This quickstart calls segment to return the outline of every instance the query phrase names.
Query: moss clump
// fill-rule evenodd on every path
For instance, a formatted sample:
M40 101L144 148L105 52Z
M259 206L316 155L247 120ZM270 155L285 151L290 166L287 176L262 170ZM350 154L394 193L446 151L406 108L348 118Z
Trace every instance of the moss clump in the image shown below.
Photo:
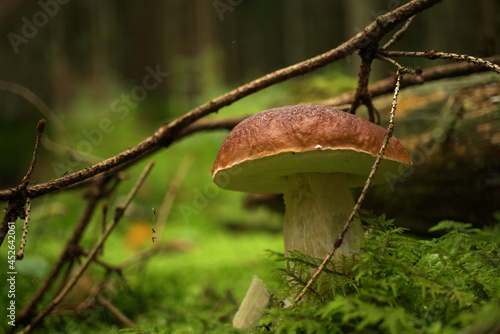
M500 315L500 224L482 229L473 228L470 224L448 221L444 221L433 227L432 232L444 233L441 237L428 240L420 240L404 235L404 229L395 227L392 220L364 213L363 221L370 227L370 232L360 246L363 252L353 257L330 263L311 290L306 295L306 300L292 309L285 308L278 302L271 308L252 333L473 333L488 333L500 329L498 322ZM310 277L312 271L321 261L293 251L288 258L279 257L285 264L285 268L276 271L284 283L274 294L276 302L297 294Z

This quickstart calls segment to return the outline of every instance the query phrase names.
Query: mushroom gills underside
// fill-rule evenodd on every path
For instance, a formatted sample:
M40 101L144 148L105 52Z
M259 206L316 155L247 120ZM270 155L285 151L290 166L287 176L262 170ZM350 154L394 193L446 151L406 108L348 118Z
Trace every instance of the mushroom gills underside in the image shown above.
M351 187L357 187L363 185L376 158L370 154L352 149L342 149L332 150L319 148L313 151L301 152L281 152L274 155L245 160L214 172L213 178L215 183L224 189L257 193L284 193L287 186L286 178L291 175L302 173L344 173L346 183ZM382 159L372 184L379 184L393 179L403 174L410 165L402 164L392 159Z

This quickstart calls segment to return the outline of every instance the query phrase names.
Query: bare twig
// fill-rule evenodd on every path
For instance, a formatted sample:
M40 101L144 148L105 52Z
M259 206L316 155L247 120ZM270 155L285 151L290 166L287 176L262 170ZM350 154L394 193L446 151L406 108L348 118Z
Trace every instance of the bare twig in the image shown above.
M161 247L151 247L143 251L139 252L138 252L133 255L125 260L120 264L119 268L123 269L135 263L141 262L153 256L161 251Z
M73 184L77 183L114 168L123 168L155 152L163 147L169 146L177 137L182 130L197 120L253 93L285 80L305 74L348 56L354 52L372 43L376 43L397 25L412 16L436 4L442 0L413 0L389 12L380 16L362 31L336 48L310 59L268 74L233 90L217 98L194 109L168 124L161 127L151 136L147 138L137 145L113 157L85 169L45 183L28 187L27 194L31 199L50 193L62 190ZM15 189L0 190L0 201L10 199L15 196Z
M212 120L208 121L200 120L186 127L179 135L179 139L197 132L213 130L222 129L232 130L236 125L246 118L250 116L249 114L248 116L228 118L225 118L216 120Z
M422 52L416 51L381 51L381 55L389 57L421 57L433 60L438 59L442 59L453 60L457 61L466 62L477 65L486 67L490 70L500 74L500 66L486 59L467 55L454 53L441 52L434 50Z
M111 222L108 225L105 231L99 240L94 246L87 256L85 260L79 268L74 276L68 281L63 289L49 304L44 310L35 317L31 323L24 328L20 333L24 334L29 333L37 327L43 320L62 300L75 284L85 271L90 263L92 261L98 250L102 245L123 215L133 198L145 180L154 164L154 162L150 162L146 167L136 184L130 192L122 205L115 208L115 215Z
M58 259L38 290L36 292L29 302L18 314L16 321L19 324L26 323L31 316L39 302L54 282L64 265L71 256L78 244L88 224L98 202L102 198L105 193L105 187L110 178L108 177L102 177L95 180L87 195L87 202L79 221L74 228L73 234L67 243L64 249L61 253Z
M411 70L406 68L398 68L397 75L397 79L394 94L389 123L382 145L361 193L341 233L335 241L332 250L325 258L311 278L293 302L296 304L303 298L305 294L311 287L316 280L323 271L335 253L336 250L342 245L344 236L353 220L357 214L364 200L366 194L380 162L383 156L388 143L392 135L394 126L395 114L397 103L397 99L399 94L402 77L407 73L415 73Z
M176 173L170 183L169 188L164 197L159 211L158 224L155 229L156 233L159 237L152 247L141 252L139 252L122 262L119 268L123 269L135 263L140 262L152 256L160 251L163 244L162 239L164 229L174 201L181 186L193 162L193 158L190 156L186 156L177 170Z
M455 64L447 64L429 68L423 70L421 75L417 77L413 76L405 76L401 83L401 88L419 85L425 82L466 75L487 71L488 68L467 63L457 63ZM368 91L372 98L393 92L396 78L390 77L376 82L368 87ZM332 106L342 106L353 101L354 93L348 92L337 97L319 101L315 101L314 104L318 104ZM496 56L485 59L493 63L500 64L500 56Z
M96 257L94 257L93 261L97 264L102 267L109 273L115 273L119 276L121 277L123 276L121 267L114 266L107 263L103 261ZM79 255L86 257L90 254L86 251L80 247L75 247L75 248L74 252L78 254ZM68 280L63 280L64 283Z
M21 181L24 187L26 186L30 179L35 167L40 145L40 140L46 124L46 121L47 120L43 119L38 122L37 127L37 132L34 151L33 152L32 159L30 165L26 174Z
M398 68L402 68L403 66L396 61L390 58L384 56L380 54L378 54L377 57L379 59L388 62L393 65L397 67Z
M381 50L385 50L389 48L395 43L401 39L401 38L408 29L413 21L415 17L414 15L407 20L402 28L397 31L389 41L380 48Z
M119 319L125 326L133 328L136 328L137 326L133 321L126 316L118 309L106 298L100 295L97 295L97 301L103 305L105 307Z
M89 294L85 300L77 306L74 310L76 314L80 314L85 310L89 308L94 304L98 294L102 291L102 285L104 284L93 284Z
M188 155L182 161L170 183L169 187L167 191L160 207L158 218L158 223L156 231L161 239L164 229L170 213L173 203L182 184L194 160L192 156ZM161 244L161 240L155 244L157 248Z
M203 120L199 120L188 126L184 130L180 132L176 139L179 140L190 135L200 132L224 129L230 130L248 116L239 117L225 118L207 121ZM96 178L100 178L104 175L114 175L135 162L136 161L131 161L119 166L111 169L103 173L73 184L65 188L65 190L73 190L90 185ZM68 154L73 154L71 148L64 147L50 141L47 137L42 137L42 143L45 148L56 153L61 154L65 152ZM87 162L96 161L97 157L89 155L81 154L79 153Z
M25 218L23 226L23 232L19 251L16 255L17 260L22 260L24 257L24 249L26 244L26 240L28 231L28 226L30 218L31 206L31 200L27 197L26 203L26 207Z
M19 216L23 219L23 210L22 209L25 205L27 197L26 193L26 189L28 185L35 166L39 150L41 136L45 127L46 121L43 119L37 123L37 131L34 149L31 162L27 171L20 184L15 188L13 196L9 199L9 203L6 208L4 217L0 226L0 246L1 246L8 230L8 222L15 222ZM0 79L0 87L2 81Z
M105 281L101 284L94 284L88 296L84 301L80 303L73 309L66 308L54 310L52 313L54 315L71 315L82 316L84 311L94 306L97 301L117 317L125 326L134 328L138 327L133 322L114 306L110 300L102 296L101 293L109 281ZM89 322L89 318L82 317L84 321Z
M107 203L105 203L102 208L101 227L101 233L104 233L106 228L106 224L107 218L108 207ZM98 254L101 255L104 253L104 243L98 251Z
M376 56L377 50L377 44L370 44L370 45L360 50L361 63L360 70L358 76L358 82L355 94L349 112L354 115L359 105L364 104L367 108L368 113L370 121L378 124L380 119L378 112L372 104L371 97L368 91L368 85L373 58Z

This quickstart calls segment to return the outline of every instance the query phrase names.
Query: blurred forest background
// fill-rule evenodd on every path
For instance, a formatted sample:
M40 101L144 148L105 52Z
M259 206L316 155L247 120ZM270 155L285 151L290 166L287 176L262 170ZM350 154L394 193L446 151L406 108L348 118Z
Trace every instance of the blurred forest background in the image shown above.
M173 76L151 94L165 103L145 113L144 117L164 120L184 111L169 109L168 98L192 100L215 85L236 86L263 74L308 58L329 50L360 31L377 16L395 8L405 2L396 0L360 0L326 1L284 0L267 2L238 0L228 1L191 0L143 1L67 1L67 5L54 1L23 1L5 0L0 4L1 58L0 69L3 80L27 85L57 112L70 112L73 102L86 93L92 100L107 103L114 98L113 87L118 83L126 87L134 85L142 80L145 66L158 65ZM483 56L495 55L498 47L499 3L494 0L469 1L465 0L443 1L422 15L400 45L400 49L419 50L432 49ZM44 19L35 14L45 9L40 3L57 3L56 11L26 44L19 44L17 54L7 34L12 33L22 36L23 18L43 23ZM14 118L24 106L9 94L2 93L3 114ZM356 64L344 64L351 68L353 76L357 71ZM28 117L35 113L26 111Z
M143 80L146 65L169 73L169 78L151 91L141 105L140 122L166 122L213 96L215 88L235 87L261 75L327 51L360 31L378 15L393 9L405 2L396 0L360 0L326 1L285 0L268 2L256 1L169 0L165 1L60 1L25 1L5 0L0 3L0 32L3 37L0 42L0 71L2 80L26 86L37 95L58 115L72 113L76 104L83 100L92 101L92 107L106 111L121 91L128 91ZM400 49L415 50L436 49L489 57L498 51L499 11L500 4L494 0L469 1L455 0L439 4L419 17L400 45ZM9 154L9 164L2 164L1 186L13 186L23 172L18 166L32 153L18 148L30 146L33 125L42 116L33 105L18 95L0 90L2 138L16 138L15 142L1 140L0 150ZM353 57L351 62L341 64L354 79L357 74L357 63ZM380 65L375 71L374 79L389 75L392 69ZM23 37L26 21L37 24L31 37ZM25 39L13 48L13 41L18 41L10 32Z
M139 140L162 124L168 122L192 108L230 89L271 71L287 66L329 50L360 31L377 16L395 8L404 1L373 0L318 1L288 0L267 2L238 0L146 1L19 1L9 0L0 4L0 66L2 85L0 92L1 151L4 157L1 164L0 183L1 188L17 185L30 158L35 124L41 117L48 118L49 124L44 147L49 150L42 155L36 172L43 181L68 172L73 172L136 144L131 138ZM493 0L470 1L454 0L441 3L420 15L397 48L404 50L436 50L462 53L485 57L497 54L500 22L500 2ZM274 106L309 102L330 97L354 88L359 64L355 56L330 66L316 75L295 79L283 84L260 104L238 109L237 114L249 114ZM138 101L124 99L128 95L141 93L133 89L142 85L148 69L162 73L157 85ZM385 63L373 67L371 81L392 75L395 71ZM445 62L407 59L405 65L429 67ZM70 149L81 151L81 163L68 163L67 155ZM99 137L94 130L101 131L99 121L104 117L113 121L103 126L112 134ZM23 86L40 98L37 103L24 92L16 94L18 84ZM100 143L90 147L79 143L93 139ZM121 135L128 139L127 145L114 145L123 141Z
M395 8L405 2L396 0L362 0L324 1L286 0L269 2L236 0L148 1L23 1L5 0L0 5L0 66L1 79L8 91L0 90L1 151L4 157L1 164L0 183L1 188L17 185L30 158L34 125L42 116L49 119L45 148L52 148L40 156L41 162L37 169L43 180L83 168L85 164L68 164L64 157L69 147L88 153L87 162L98 162L98 152L107 157L137 143L129 141L126 146L113 146L121 141L119 131L114 131L117 121L110 125L114 133L105 136L107 149L77 145L88 138L81 132L98 128L101 117L116 119L118 107L130 103L135 107L126 109L126 123L119 119L118 128L130 139L130 132L148 134L161 125L228 90L269 72L287 66L329 50L360 31L377 16ZM468 0L445 1L420 15L397 48L404 50L436 50L462 53L485 57L497 54L500 22L500 3L494 0L469 1ZM239 114L250 114L274 106L309 102L330 97L355 87L359 63L354 56L331 66L315 75L296 79L284 84L260 105L238 110ZM139 105L123 100L123 94L130 94L136 86L142 86L148 68L169 74L142 98ZM16 88L8 83L23 85L37 95L47 108L12 92ZM393 68L379 62L372 70L371 82L394 74ZM445 62L407 59L405 65L429 67ZM40 109L53 110L42 115Z
M33 180L44 182L81 169L126 150L154 132L157 128L205 102L260 76L328 51L354 35L379 16L407 2L400 0L287 0L265 1L236 0L94 1L44 0L38 1L4 0L0 1L0 188L17 187L31 160L38 119L48 120ZM139 269L126 276L139 279L132 286L142 297L115 298L112 303L132 318L153 308L148 300L162 299L162 315L180 307L193 312L202 306L206 316L212 317L214 304L225 298L227 288L241 301L252 273L256 272L272 287L271 271L276 264L263 261L264 249L282 251L280 203L271 197L251 213L242 209L246 195L216 189L211 180L210 168L227 131L200 133L154 155L156 163L150 178L133 203L123 225L106 246L106 260L116 263L151 244L151 229L157 218L151 208L159 208L172 179L181 183L168 222L165 252L183 252L154 263L148 272ZM484 74L423 85L420 91L402 92L395 133L411 153L419 152L419 143L428 142L435 125L444 119L448 122L437 127L446 130L447 141L431 154L426 152L412 175L398 184L395 191L382 186L370 192L365 207L397 218L396 222L422 234L441 219L455 219L480 225L494 223L493 215L500 207L500 81L496 74ZM446 0L420 14L395 48L399 50L435 50L487 57L499 54L500 8L499 0ZM19 286L26 293L17 303L24 305L37 288L35 281L42 280L74 226L83 208L82 193L66 192L34 200L26 259L19 262ZM219 111L217 118L248 115L277 106L321 101L355 89L359 64L357 54L315 72L265 89ZM371 82L394 75L395 67L378 61L373 64ZM111 201L117 205L134 181L141 168L127 169L123 187ZM415 59L400 59L404 65L426 68L450 62ZM93 245L101 223L95 221L82 246ZM87 296L91 283L82 282L72 297L78 301ZM391 98L375 102L385 122ZM178 175L183 168L188 176L181 180ZM450 110L460 117L444 117Z

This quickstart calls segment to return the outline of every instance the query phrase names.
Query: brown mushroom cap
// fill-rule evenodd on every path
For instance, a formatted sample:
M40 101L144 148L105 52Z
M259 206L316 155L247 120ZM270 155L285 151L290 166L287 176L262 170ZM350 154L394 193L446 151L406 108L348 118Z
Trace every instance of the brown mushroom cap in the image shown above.
M282 193L285 188L287 175L302 173L346 173L349 186L354 187L363 185L381 147L386 130L381 127L358 116L324 106L303 105L276 108L260 112L239 123L229 134L223 143L212 168L213 181L222 188L226 189L258 193ZM400 175L412 162L406 151L396 138L391 137L372 184L380 184Z

